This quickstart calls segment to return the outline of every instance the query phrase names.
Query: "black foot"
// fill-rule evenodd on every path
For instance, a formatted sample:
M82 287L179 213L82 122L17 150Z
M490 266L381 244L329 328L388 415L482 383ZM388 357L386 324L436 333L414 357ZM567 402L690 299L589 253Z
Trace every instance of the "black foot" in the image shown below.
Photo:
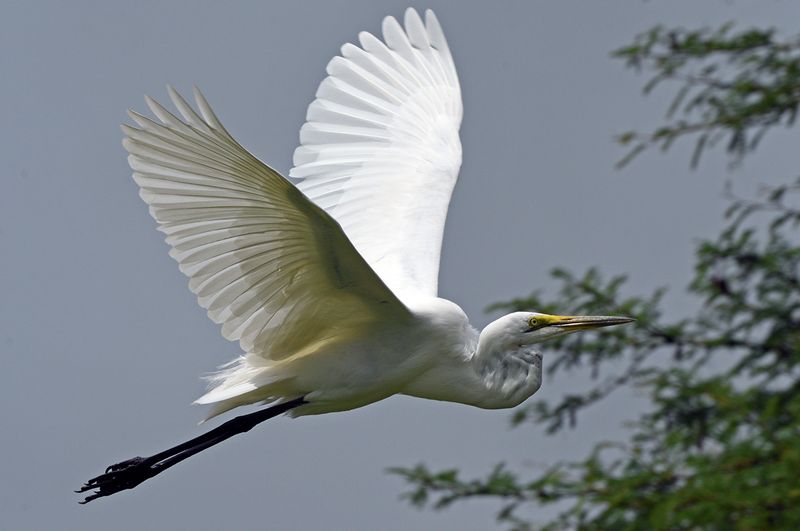
M113 494L127 489L131 489L158 473L158 469L153 466L155 462L149 458L136 457L107 467L106 472L88 481L76 492L81 493L96 489L97 490L78 503L85 504L95 499Z
M239 433L248 431L258 424L308 402L300 397L248 414L236 417L202 435L146 458L136 457L107 467L105 473L89 480L76 493L95 491L87 496L80 504L85 504L98 498L108 496L124 490L131 489L180 462Z

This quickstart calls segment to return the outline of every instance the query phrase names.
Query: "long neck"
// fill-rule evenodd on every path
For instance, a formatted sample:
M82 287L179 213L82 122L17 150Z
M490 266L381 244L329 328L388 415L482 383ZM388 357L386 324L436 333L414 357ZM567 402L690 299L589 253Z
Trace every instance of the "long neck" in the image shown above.
M537 391L542 383L542 356L531 346L502 347L494 342L481 337L476 353L472 360L473 367L486 392L482 403L476 404L480 407L491 408L506 408L518 405Z
M408 383L401 393L422 398L462 403L488 409L510 408L516 406L537 391L541 383L542 367L542 356L530 347L521 347L516 350L491 348L489 343L476 341L460 356L442 356L436 365L414 380Z

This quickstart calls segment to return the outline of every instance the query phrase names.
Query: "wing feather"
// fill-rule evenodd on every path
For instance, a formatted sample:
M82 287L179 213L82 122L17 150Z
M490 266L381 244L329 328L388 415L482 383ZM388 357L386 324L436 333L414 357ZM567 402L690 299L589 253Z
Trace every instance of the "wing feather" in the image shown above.
M360 46L345 44L341 49L341 56L333 58L327 66L328 75L319 86L315 99L309 106L290 176L302 179L298 186L306 195L335 218L358 250L389 287L401 298L406 295L437 295L439 260L446 213L461 163L461 146L458 132L462 117L462 103L457 74L442 30L433 12L427 10L424 23L415 10L408 9L404 18L405 29L392 17L385 18L382 25L384 42L365 31L359 34Z
M181 119L150 97L145 100L158 121L133 112L129 114L138 127L123 125L123 144L130 154L129 162L143 198L171 247L170 255L179 263L180 270L189 277L189 286L214 322L221 324L223 337L238 341L244 350L272 360L286 359L313 343L374 319L396 319L408 316L408 311L358 253L335 220L298 191L293 185L244 149L226 131L201 93L194 91L199 114L171 87L167 89Z

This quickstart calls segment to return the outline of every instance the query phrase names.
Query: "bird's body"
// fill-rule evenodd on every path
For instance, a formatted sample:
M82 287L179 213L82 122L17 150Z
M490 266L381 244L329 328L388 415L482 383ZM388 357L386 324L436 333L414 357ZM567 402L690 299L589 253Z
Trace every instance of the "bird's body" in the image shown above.
M308 403L292 410L289 415L297 416L347 410L363 406L397 394L461 403L490 409L514 407L537 390L541 382L541 356L531 347L519 347L512 357L508 355L510 346L492 343L491 327L482 335L470 325L467 315L453 302L440 298L421 297L409 300L409 314L400 318L366 323L329 341L323 341L308 350L274 363L266 363L256 355L245 356L213 377L220 385L196 402L216 404L213 415L244 404L273 400L277 397L305 397Z
M238 341L244 353L210 378L212 388L196 402L212 405L209 418L247 403L273 404L268 410L235 418L204 435L148 458L137 458L109 467L108 472L89 481L80 491L98 490L85 501L131 488L180 461L282 412L298 416L350 410L399 394L489 408L512 408L533 394L542 383L542 359L534 345L574 331L629 322L628 318L597 316L557 316L518 311L500 318L477 333L458 304L438 297L439 258L449 202L461 165L461 92L453 60L440 25L430 10L423 21L413 9L408 9L404 28L391 16L383 21L384 42L368 33L359 34L360 47L348 43L328 65L328 74L308 110L290 176L299 180L296 186L248 152L227 132L201 93L194 89L198 112L170 87L168 92L180 118L148 97L146 102L158 121L130 112L138 127L123 125L124 143L140 191L199 302L227 339Z
M465 369L462 379L466 381L467 375L477 376L466 362L475 356L478 332L471 328L463 311L455 304L444 299L429 298L420 300L410 309L408 317L390 321L378 321L358 328L334 341L324 343L306 355L295 356L285 363L264 367L262 374L267 381L282 373L288 377L278 376L274 384L254 385L253 394L247 397L248 402L262 401L277 395L289 397L304 396L309 403L291 411L292 416L326 413L351 409L372 403L395 394L405 394L439 399L440 394L451 385L445 380L438 381L430 375L444 371L455 375L452 368ZM254 375L248 381L259 382L262 377ZM212 392L208 396L212 401L216 398ZM222 401L221 406L227 410L228 405ZM464 393L461 402L469 400Z

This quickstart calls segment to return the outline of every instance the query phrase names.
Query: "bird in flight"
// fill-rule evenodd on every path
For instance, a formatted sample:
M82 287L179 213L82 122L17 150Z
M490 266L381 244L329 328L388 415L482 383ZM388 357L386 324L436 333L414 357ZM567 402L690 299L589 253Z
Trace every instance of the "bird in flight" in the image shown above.
M269 407L233 419L202 435L149 457L136 457L107 467L106 472L86 482L77 492L88 492L82 503L132 488L194 454L285 412L294 417L350 410L399 394L495 409L515 407L540 389L543 361L536 344L570 333L630 322L628 317L548 315L531 311L510 313L477 332L459 305L437 296L439 259L447 209L461 164L459 130L462 118L461 91L451 54L437 17L428 9L424 21L414 9L406 10L403 28L393 16L382 20L383 41L367 32L359 33L360 46L345 44L327 66L327 74L309 107L290 175L300 181L296 186L243 148L225 129L201 93L194 88L197 111L170 86L169 95L180 117L150 98L145 99L156 120L130 111L136 126L122 125L133 176L191 289L226 338L239 343L244 353L210 377L210 390L195 403L211 405L208 419L238 406L259 403Z

